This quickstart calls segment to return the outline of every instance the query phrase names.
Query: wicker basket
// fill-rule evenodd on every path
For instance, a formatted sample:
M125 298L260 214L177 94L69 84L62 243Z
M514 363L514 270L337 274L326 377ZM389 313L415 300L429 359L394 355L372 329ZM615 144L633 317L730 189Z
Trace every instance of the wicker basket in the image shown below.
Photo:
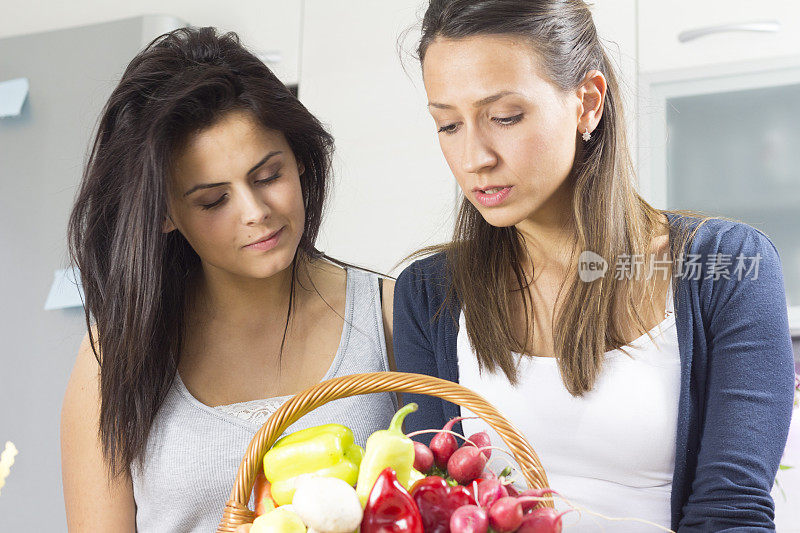
M548 486L548 481L538 457L530 445L517 429L495 408L475 392L455 383L421 374L390 372L377 372L344 376L324 381L299 393L281 406L268 420L254 436L239 467L235 482L218 528L217 533L234 533L239 525L254 522L254 512L247 508L255 480L265 454L283 432L292 424L309 412L333 400L363 394L386 392L398 392L424 394L440 398L467 408L489 424L503 439L513 454L530 488L543 488ZM552 507L552 501L543 504Z

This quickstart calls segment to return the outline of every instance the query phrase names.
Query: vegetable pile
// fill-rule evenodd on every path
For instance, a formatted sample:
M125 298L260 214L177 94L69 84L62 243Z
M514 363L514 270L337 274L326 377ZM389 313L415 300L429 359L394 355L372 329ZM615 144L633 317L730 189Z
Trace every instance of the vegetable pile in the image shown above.
M266 454L255 487L256 516L251 533L477 533L560 533L562 514L538 504L556 492L549 489L529 490L519 493L507 479L509 469L504 470L499 477L486 467L493 451L488 434L481 432L471 436L459 447L451 427L462 418L451 419L434 437L429 446L412 440L402 432L402 423L407 415L417 410L417 404L410 403L395 414L388 429L375 432L368 438L365 450L355 444L352 431L343 425L328 424L295 432L280 439Z

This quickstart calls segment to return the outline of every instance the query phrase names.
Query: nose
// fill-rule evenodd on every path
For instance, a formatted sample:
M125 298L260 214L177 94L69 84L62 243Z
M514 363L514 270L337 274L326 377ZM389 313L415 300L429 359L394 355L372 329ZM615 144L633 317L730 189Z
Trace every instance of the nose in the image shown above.
M464 143L462 157L462 169L468 173L479 173L484 170L494 167L497 163L497 157L490 144L481 129L477 127L467 128L464 137Z
M254 189L248 188L242 193L241 210L242 222L246 225L250 226L260 224L270 216L271 210L267 202L264 201Z

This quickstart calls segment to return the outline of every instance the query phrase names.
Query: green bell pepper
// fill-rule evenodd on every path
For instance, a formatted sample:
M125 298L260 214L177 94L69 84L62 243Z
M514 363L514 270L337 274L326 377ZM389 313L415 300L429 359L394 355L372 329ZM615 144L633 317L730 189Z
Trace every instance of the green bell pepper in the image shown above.
M363 507L366 503L370 492L376 480L382 471L388 467L395 471L397 480L404 487L408 489L415 456L413 442L402 431L402 424L406 416L410 413L416 411L418 407L416 403L410 403L399 410L394 416L388 429L374 432L368 439L366 445L366 451L362 461L356 490Z

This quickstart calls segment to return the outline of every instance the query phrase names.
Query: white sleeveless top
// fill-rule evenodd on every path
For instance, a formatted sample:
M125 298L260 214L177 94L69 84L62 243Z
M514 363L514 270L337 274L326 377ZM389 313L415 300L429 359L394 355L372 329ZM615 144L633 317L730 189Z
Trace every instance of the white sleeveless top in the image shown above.
M130 465L136 506L136 526L139 533L158 533L179 532L206 533L216 531L242 458L250 441L266 420L289 397L279 397L214 407L202 403L189 392L178 374L152 425L144 456L143 469L135 462ZM359 269L347 268L345 319L340 344L325 379L361 372L388 371L388 364L377 275ZM363 446L368 436L374 431L387 428L397 408L395 394L376 393L337 400L324 405L303 417L289 428L286 433L331 422L344 424L353 430L356 442ZM273 370L266 368L262 371L268 374ZM253 509L252 494L249 508Z
M460 316L457 350L460 383L482 395L522 431L539 456L552 488L576 505L612 518L629 517L644 519L669 528L671 520L670 501L676 443L680 362L671 286L664 320L650 331L655 343L645 334L624 347L631 357L617 349L606 352L604 367L593 389L581 398L574 398L564 387L555 358L514 355L519 365L519 385L512 387L502 371L481 373L467 334L463 312ZM581 517L573 512L563 516L564 527L576 524L579 531L652 532L658 529L640 522L628 521L609 521L584 512ZM487 428L494 444L507 449L501 438L480 420L465 420L462 425L466 436ZM491 463L502 469L504 460L493 458L502 453L494 452ZM570 507L556 497L556 508L563 511ZM465 408L461 415L472 415Z

